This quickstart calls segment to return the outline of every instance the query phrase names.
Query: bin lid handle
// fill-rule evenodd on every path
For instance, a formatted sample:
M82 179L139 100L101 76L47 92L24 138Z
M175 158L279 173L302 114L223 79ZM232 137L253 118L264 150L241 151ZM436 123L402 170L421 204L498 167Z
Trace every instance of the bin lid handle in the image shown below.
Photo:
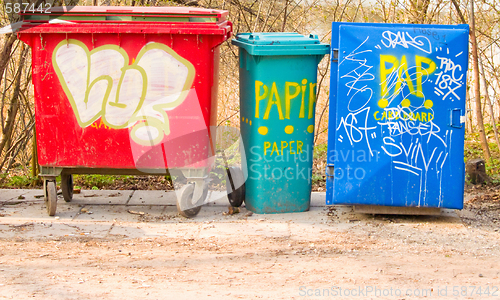
M106 10L106 12L121 13L131 13L134 11L132 10L118 10L112 9L114 10Z
M49 23L52 24L77 24L75 23L70 21L58 19L53 19L49 20Z

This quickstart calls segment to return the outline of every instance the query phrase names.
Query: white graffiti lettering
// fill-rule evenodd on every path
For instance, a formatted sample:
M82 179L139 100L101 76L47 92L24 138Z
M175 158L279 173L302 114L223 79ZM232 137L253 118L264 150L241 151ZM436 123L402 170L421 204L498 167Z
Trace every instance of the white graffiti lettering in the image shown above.
M370 71L373 67L372 65L368 65L366 58L360 59L355 56L367 52L373 52L370 50L358 51L368 39L368 36L359 46L346 56L339 65L347 61L356 63L358 65L349 72L341 76L341 78L348 78L350 81L345 82L345 86L349 88L347 96L350 96L348 106L349 111L354 112L363 108L369 103L373 95L373 91L367 83L374 80L375 76ZM361 99L360 103L356 102ZM354 90L354 93L350 93Z
M407 49L413 47L422 51L428 54L432 53L431 43L427 37L421 35L413 37L407 32L401 32L399 31L395 33L390 31L386 31L382 33L382 43L385 47L390 48L396 48L396 46L401 46Z
M373 156L374 155L371 149L370 141L368 137L370 132L377 127L368 127L368 123L370 114L370 106L363 109L354 113L349 113L346 117L342 117L337 128L337 132L342 128L344 129L351 145L358 143L365 140L369 150L370 155Z
M450 58L442 57L436 57L440 60L440 64L439 68L442 72L436 73L437 78L435 82L435 92L438 96L442 96L442 100L445 100L449 95L451 99L461 100L456 91L463 86L462 81L464 74L460 65L454 63ZM461 75L457 78L456 72L457 72Z

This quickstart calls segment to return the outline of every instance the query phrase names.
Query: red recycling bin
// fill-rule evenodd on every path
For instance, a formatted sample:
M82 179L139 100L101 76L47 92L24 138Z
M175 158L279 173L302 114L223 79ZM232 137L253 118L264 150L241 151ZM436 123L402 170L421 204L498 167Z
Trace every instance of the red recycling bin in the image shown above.
M226 20L227 11L174 7L55 7L45 13L26 13L18 37L32 48L32 68L35 97L36 129L38 158L44 183L45 198L49 215L56 213L56 177L61 175L61 186L65 201L71 201L73 188L72 174L165 174L166 170L179 171L188 179L188 183L177 192L177 206L180 213L186 216L196 215L207 195L206 179L213 155L213 145L209 128L216 125L219 45L231 36L232 24Z

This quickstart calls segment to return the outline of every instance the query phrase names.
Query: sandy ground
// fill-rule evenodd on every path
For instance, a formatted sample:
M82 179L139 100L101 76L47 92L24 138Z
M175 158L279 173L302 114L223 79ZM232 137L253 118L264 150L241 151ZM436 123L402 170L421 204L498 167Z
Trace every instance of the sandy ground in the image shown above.
M348 206L327 207L320 204L324 194L315 195L321 200L308 212L296 214L266 215L251 214L243 208L239 214L227 215L227 202L216 201L205 207L197 218L190 220L177 217L174 205L159 201L168 197L158 191L119 191L86 192L70 204L59 201L57 218L45 216L44 202L34 196L40 191L23 191L24 200L1 189L0 226L0 299L315 299L500 299L500 245L499 220L500 204L497 190L468 191L466 208L462 211L444 210L440 216L417 216L367 215L357 214Z

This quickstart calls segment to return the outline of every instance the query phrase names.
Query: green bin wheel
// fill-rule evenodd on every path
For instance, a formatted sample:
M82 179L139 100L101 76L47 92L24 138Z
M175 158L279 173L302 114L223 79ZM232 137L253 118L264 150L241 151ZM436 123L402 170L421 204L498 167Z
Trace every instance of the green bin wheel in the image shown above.
M57 191L56 182L52 180L44 180L44 198L47 209L47 212L49 216L54 216L56 212L57 206Z
M243 203L245 199L245 185L244 181L245 181L243 172L240 167L232 166L227 168L226 183L226 188L229 202L231 206L236 207L240 207ZM229 178L229 174L231 175L231 179ZM234 191L233 189L234 186Z
M61 186L63 197L66 202L70 202L72 200L73 196L73 191L74 187L73 180L73 176L70 174L62 174L61 177Z
M201 209L202 206L208 193L208 187L206 184L203 190L202 196L196 202L193 198L195 185L194 183L188 183L181 188L177 193L177 207L178 213L182 216L187 218L191 218L197 215ZM192 207L187 209L183 210L182 211L182 207Z

